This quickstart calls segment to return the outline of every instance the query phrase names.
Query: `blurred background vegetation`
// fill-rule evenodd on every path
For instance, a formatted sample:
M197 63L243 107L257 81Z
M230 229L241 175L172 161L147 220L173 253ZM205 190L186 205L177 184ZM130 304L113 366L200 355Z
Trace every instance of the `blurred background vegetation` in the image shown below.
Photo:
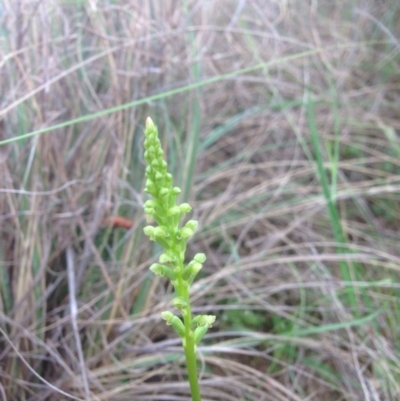
M208 255L203 274L193 287L194 312L217 314L217 322L198 349L203 400L379 401L400 400L400 258L399 241L400 219L400 3L396 0L231 0L64 0L1 0L0 9L0 401L84 400L91 401L189 400L189 393L180 341L159 317L171 300L171 289L163 279L154 279L147 269L160 251L143 236L143 127L148 114L158 126L170 167L186 201L190 202L201 225L189 248L189 256L202 251ZM125 228L115 225L115 215L127 219Z

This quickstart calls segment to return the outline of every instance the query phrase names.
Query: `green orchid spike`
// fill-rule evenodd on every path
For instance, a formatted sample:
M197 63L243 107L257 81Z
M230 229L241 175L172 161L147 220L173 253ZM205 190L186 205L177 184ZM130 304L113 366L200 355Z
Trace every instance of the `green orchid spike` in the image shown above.
M156 276L166 277L170 280L174 287L176 295L173 302L174 306L181 312L182 319L168 311L162 312L162 318L170 325L181 338L185 354L190 386L193 401L201 401L197 375L196 352L196 346L204 336L215 320L215 316L201 315L196 317L192 317L189 293L191 285L206 259L203 253L196 254L193 260L185 265L185 256L187 241L193 236L199 222L191 219L181 226L183 217L192 210L191 206L187 203L177 204L177 197L181 192L180 188L173 186L173 177L168 171L168 165L164 159L164 155L158 135L158 130L151 119L147 118L146 123L144 147L145 147L144 157L147 163L145 192L149 193L153 198L144 202L144 210L148 222L155 224L144 227L144 232L151 240L156 242L164 248L164 253L160 254L159 263L153 263L150 269Z

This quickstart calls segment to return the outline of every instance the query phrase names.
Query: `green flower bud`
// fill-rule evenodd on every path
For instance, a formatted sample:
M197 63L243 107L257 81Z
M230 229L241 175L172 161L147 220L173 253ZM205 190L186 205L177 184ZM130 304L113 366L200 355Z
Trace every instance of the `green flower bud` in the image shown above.
M180 208L178 206L174 206L170 208L169 208L167 212L168 217L169 216L173 216L176 215L180 213Z
M173 317L174 316L172 312L168 311L163 311L161 314L163 321L164 319L167 323L168 324Z
M208 328L212 327L212 325L215 321L216 317L212 315L198 315L192 319L191 325L191 329L194 330L198 327L203 326L207 326Z
M152 200L148 200L144 203L144 207L147 208L155 208L157 205L156 201Z
M215 321L216 320L216 316L212 315L201 315L199 316L198 325L201 326L205 325L208 327L212 327L212 325Z
M164 276L163 265L155 263L151 265L149 269L151 271L157 276L162 277Z
M198 326L198 322L200 319L201 315L197 315L199 316L196 316L192 319L191 324L191 330L195 330L199 325Z
M167 231L164 227L160 226L159 227L155 227L153 233L155 237L166 238L168 236L168 232Z
M146 180L145 188L145 192L152 193L155 191L155 185L153 181L149 179Z
M203 253L199 253L195 254L195 255L193 260L199 263L203 264L206 260L206 255Z
M208 330L208 326L204 325L205 326L200 326L195 329L194 336L194 342L197 346L202 339Z
M147 117L146 122L146 129L149 130L156 130L156 127L153 122L151 118L149 117Z
M179 209L181 213L188 213L192 210L191 206L187 203L183 203L179 205Z
M176 280L177 276L176 272L172 269L166 266L156 263L155 263L150 266L150 270L156 275L160 277L164 277L164 276L171 280Z
M144 207L144 212L150 217L152 217L154 215L155 211L156 202L152 200L149 200L145 202Z
M158 167L160 164L159 160L157 159L153 159L150 164L151 166L154 170L155 171L157 171Z
M172 194L177 195L181 193L181 189L178 187L173 187L171 191Z
M182 273L182 278L186 281L190 279L195 277L201 269L202 268L202 264L197 262L193 260L185 267Z
M188 229L185 225L180 231L180 235L181 239L187 239L191 237L194 233L194 231L189 228Z
M194 220L190 220L185 224L185 228L187 228L193 231L195 231L197 229L198 225L198 221Z
M145 235L149 236L151 240L154 240L155 236L154 234L155 228L155 227L149 225L149 226L144 227L144 229L143 230Z
M185 336L185 328L183 322L179 318L168 311L165 311L161 313L162 318L166 321L167 325L171 325L179 336L182 338Z
M175 257L174 256L167 253L162 253L159 258L159 262L162 263L170 263L174 261L175 259Z
M146 149L154 143L156 139L156 135L155 137L154 132L148 132L146 136L147 142L147 144L145 141L145 145Z
M165 177L158 171L156 171L155 175L155 179L159 181L160 181Z
M160 189L159 193L161 197L164 197L168 195L170 191L168 188L163 187L163 188Z

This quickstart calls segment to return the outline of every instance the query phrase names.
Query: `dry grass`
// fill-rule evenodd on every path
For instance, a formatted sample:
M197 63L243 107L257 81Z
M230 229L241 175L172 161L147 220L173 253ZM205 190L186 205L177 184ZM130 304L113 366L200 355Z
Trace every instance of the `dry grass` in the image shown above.
M145 117L150 114L161 130L170 165L202 225L189 250L208 254L204 275L193 287L195 310L217 313L219 322L204 341L199 354L203 400L349 400L386 401L400 398L399 268L400 118L400 8L397 0L315 1L311 2L247 0L233 1L55 1L3 0L0 4L1 83L0 100L0 141L43 129L48 132L1 144L0 151L0 401L85 400L101 401L189 400L180 343L159 318L169 301L170 287L150 275L147 269L159 250L151 248L142 233L143 175L142 134ZM340 218L332 219L320 181L324 171L330 183L329 192ZM136 222L131 230L109 227L103 223L116 214ZM309 138L315 124L319 146ZM334 242L338 230L343 234L341 246ZM319 153L323 166L314 162Z

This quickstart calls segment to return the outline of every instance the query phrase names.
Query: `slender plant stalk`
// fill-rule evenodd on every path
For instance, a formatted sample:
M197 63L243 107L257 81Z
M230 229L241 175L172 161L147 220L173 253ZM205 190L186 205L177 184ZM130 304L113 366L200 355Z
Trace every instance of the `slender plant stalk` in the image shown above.
M144 144L145 150L144 156L147 164L146 171L146 183L145 192L149 193L153 198L145 202L144 209L148 222L154 222L157 226L149 225L144 228L144 233L163 247L164 251L159 258L159 263L155 263L150 266L150 270L158 276L167 277L171 282L174 288L176 296L173 300L173 304L181 313L183 320L169 311L162 312L162 317L176 332L182 340L186 361L191 393L193 401L201 401L197 372L196 347L211 326L215 321L215 316L207 315L192 316L190 302L190 286L206 260L206 256L202 253L196 254L191 262L185 264L185 255L187 242L198 226L198 222L194 220L187 221L185 225L181 226L181 222L185 214L191 211L191 207L188 203L176 204L177 197L181 192L180 188L172 186L173 178L167 170L167 163L163 157L163 151L158 136L158 130L149 117L146 121L145 138Z
M193 401L201 401L200 389L199 387L197 371L196 348L193 337L190 333L190 323L189 319L185 319L185 327L186 347L184 347L186 362L191 393Z

